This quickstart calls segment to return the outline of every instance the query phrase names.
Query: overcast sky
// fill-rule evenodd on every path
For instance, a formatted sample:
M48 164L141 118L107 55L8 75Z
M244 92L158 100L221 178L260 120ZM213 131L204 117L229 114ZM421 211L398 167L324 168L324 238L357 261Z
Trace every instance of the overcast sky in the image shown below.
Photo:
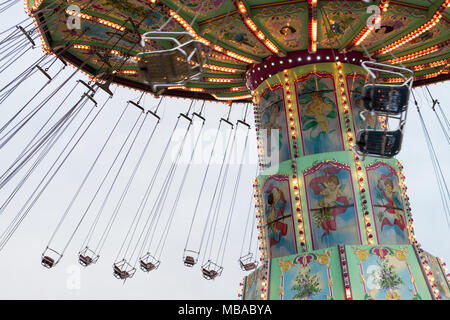
M251 181L254 177L256 157L254 135L249 138L249 150L244 166L224 264L224 274L213 282L204 280L198 267L190 269L183 266L182 258L187 232L206 165L197 158L188 177L186 187L182 195L162 258L161 268L147 275L138 270L135 277L124 284L112 276L112 265L154 170L179 113L188 110L190 100L166 99L160 109L162 120L156 131L147 154L118 216L98 263L82 270L77 263L77 253L102 202L96 202L60 263L51 271L40 266L40 257L61 216L128 100L140 98L138 93L119 88L113 99L100 114L98 119L25 220L0 256L0 270L2 274L0 299L210 299L236 299L240 278L244 275L237 262L240 253L242 240L251 194ZM409 112L403 149L398 158L403 160L417 238L425 250L448 261L450 256L449 232L424 137L415 108L411 107ZM140 112L130 107L100 161L51 245L59 250L64 244L87 205L125 137ZM47 118L73 85L73 80L62 93L49 103L17 138L2 151L0 164L2 171ZM149 117L126 164L102 216L96 235L100 234L115 205L154 124L153 120ZM419 88L416 93L445 175L449 169L450 149L423 94L423 89ZM46 79L38 73L21 86L0 108L2 115L1 124L32 96ZM205 110L207 120L204 130L206 134L199 149L207 161L219 119L227 115L225 104L206 103ZM33 175L0 218L0 231L12 219L38 183L43 174L52 162L45 159L37 174ZM216 163L211 169L198 215L205 219L215 183L211 177L217 176L220 166ZM2 83L22 70L42 53L37 49L23 57L7 74L2 74ZM17 5L9 14L3 14L0 23L2 30L25 18L21 5ZM428 86L446 111L449 83ZM223 212L227 212L238 165L232 165L228 174L227 191L223 200ZM158 186L165 177L169 165L166 163L161 170L149 206L153 204L155 195L159 190ZM82 93L81 88L77 88L60 112L69 108ZM244 105L235 105L231 117L234 122L243 116ZM76 119L72 128L76 128L90 109L88 104ZM199 241L201 228L198 222L193 229L193 244ZM179 183L173 183L166 204L172 203ZM15 184L15 179L0 194L2 203ZM156 106L157 100L147 96L143 102L146 107ZM57 145L47 159L54 159L65 143ZM174 181L181 181L184 165L175 174ZM62 81L73 69L67 68L57 80ZM107 97L101 93L95 97L101 104ZM242 148L244 134L242 130L237 149ZM194 139L197 132L196 126L187 138ZM49 72L55 74L60 65L56 63ZM177 134L178 140L185 126L184 122ZM163 213L170 212L170 205L163 207ZM253 124L253 116L250 112L249 123ZM105 196L107 188L100 193ZM194 107L199 111L200 103Z

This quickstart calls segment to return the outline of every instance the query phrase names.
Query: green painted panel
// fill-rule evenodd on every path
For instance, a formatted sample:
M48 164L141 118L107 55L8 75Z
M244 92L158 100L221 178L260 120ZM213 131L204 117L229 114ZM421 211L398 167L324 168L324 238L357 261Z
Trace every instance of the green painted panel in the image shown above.
M346 250L348 262L352 294L354 299L361 300L365 299L384 300L428 300L432 298L422 273L413 248L411 245L393 245L391 246L346 246Z
M276 259L272 259L271 270L269 299L274 300L340 300L344 299L344 293L338 251L337 247L332 247L327 249L314 251L297 255L293 255Z

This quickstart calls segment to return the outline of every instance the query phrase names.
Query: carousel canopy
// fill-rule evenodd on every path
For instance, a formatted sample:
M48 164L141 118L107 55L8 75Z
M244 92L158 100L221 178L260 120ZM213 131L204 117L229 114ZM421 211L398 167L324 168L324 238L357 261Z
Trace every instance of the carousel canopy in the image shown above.
M27 13L35 19L41 37L43 50L57 55L66 62L79 67L90 76L101 78L107 75L112 82L128 87L163 95L223 101L251 101L252 82L251 73L264 68L270 68L272 61L285 63L282 68L298 65L302 59L305 63L318 62L322 54L335 59L341 58L356 64L371 58L381 62L404 66L414 71L415 86L443 81L449 78L450 47L450 21L448 10L449 0L359 1L350 0L340 1L296 0L289 1L249 0L244 1L218 0L199 1L195 0L94 0L74 1L52 0L26 0L25 6ZM194 40L199 46L203 59L196 59L195 63L200 63L202 77L186 79L183 83L165 87L155 92L140 72L141 52L168 52L177 45L169 39L144 38L145 47L141 46L142 35L152 31L172 32L179 42ZM166 67L154 61L149 66L164 71ZM183 56L175 56L177 62L183 61ZM166 55L163 61L171 58Z

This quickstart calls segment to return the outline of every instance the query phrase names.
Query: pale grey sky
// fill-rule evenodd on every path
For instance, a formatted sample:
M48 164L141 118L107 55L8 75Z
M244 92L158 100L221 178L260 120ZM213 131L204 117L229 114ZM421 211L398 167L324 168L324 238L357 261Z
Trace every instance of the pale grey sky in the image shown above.
M254 162L256 158L254 136L250 136L249 157L245 164L224 265L223 275L214 281L207 281L202 278L199 268L189 269L182 265L182 255L188 227L205 166L194 164L176 214L175 221L163 254L160 269L149 274L145 274L138 270L135 277L124 284L112 277L112 265L128 227L134 215L145 188L178 114L187 110L190 101L181 99L166 99L161 109L163 120L155 134L153 142L120 213L98 263L80 272L80 288L72 287L79 270L76 255L95 211L91 212L60 264L51 271L39 266L40 256L61 215L80 183L87 169L128 100L138 98L138 93L120 88L112 101L100 115L98 120L21 226L4 251L0 253L0 271L4 276L0 281L0 299L230 299L236 299L240 279L244 274L237 264L251 191L251 186L255 171ZM449 231L446 222L428 152L415 108L411 104L403 147L398 159L403 160L417 238L426 250L449 261L450 253ZM422 95L423 89L416 90L423 113L445 174L449 171L450 149L441 132L434 115ZM2 154L1 168L10 161L40 124L44 122L63 95L62 94L40 112L30 125ZM33 94L45 79L39 74L26 82L0 108L6 119ZM55 239L56 246L61 246L86 206L95 189L94 183L86 187ZM92 181L99 181L108 168L108 164L137 114L136 110L131 109L114 138L115 143L109 147L92 177ZM50 160L44 160L39 174L34 175L0 218L0 226L4 226L25 201L44 170L50 166ZM227 109L224 104L207 103L205 108L207 120L205 129L208 137L203 154L207 158L214 132L220 117L226 116ZM42 53L37 49L22 58L7 74L2 74L2 83L29 64ZM0 23L1 31L26 17L18 5L6 15L2 14ZM447 111L448 83L429 86L431 91L441 102L442 107ZM120 193L117 189L112 192L112 200L106 207L104 218L111 214ZM129 164L118 180L118 185L123 186L132 168ZM233 122L241 117L244 106L238 104L232 114ZM207 212L208 199L203 199L204 205L198 214L203 217ZM157 101L148 96L144 102L147 107L156 105ZM229 179L236 176L238 167L234 165L230 170ZM134 163L141 148L136 148L129 163ZM210 180L206 195L211 197L214 183ZM0 201L9 193L10 187L0 192ZM167 203L172 203L176 188L172 188ZM178 170L174 181L181 180L182 170ZM219 166L214 165L210 176L218 173ZM102 93L98 95L98 102L103 102L106 96ZM167 163L159 177L163 179L168 167ZM143 132L148 133L151 128L149 120ZM137 142L137 146L144 146L142 137ZM69 67L59 80L72 71ZM230 191L224 200L224 204L229 202ZM194 233L197 238L200 231L198 226ZM70 102L79 97L80 89ZM248 120L253 125L253 114ZM98 209L100 204L96 202L94 209ZM170 211L169 204L163 211ZM233 181L227 181L230 188ZM70 83L63 93L67 93ZM55 73L55 67L50 72Z

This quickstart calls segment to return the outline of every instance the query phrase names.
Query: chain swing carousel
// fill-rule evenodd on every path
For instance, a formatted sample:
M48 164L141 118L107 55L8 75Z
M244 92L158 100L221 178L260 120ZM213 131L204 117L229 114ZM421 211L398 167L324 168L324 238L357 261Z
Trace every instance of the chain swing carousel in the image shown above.
M248 275L241 280L239 298L248 299L450 299L449 277L443 262L421 248L415 237L401 162L393 158L400 152L410 97L421 115L414 92L425 86L432 102L432 108L448 141L450 129L445 113L426 86L449 79L450 24L447 0L317 1L152 0L94 1L25 0L25 9L30 18L0 33L0 75L40 42L44 55L0 88L0 102L3 106L24 81L40 73L46 79L28 102L0 124L0 152L11 143L35 116L51 104L52 113L13 161L0 174L0 191L14 182L14 187L0 208L2 214L59 141L67 141L49 169L7 227L1 229L0 246L2 250L100 114L114 97L114 85L142 92L140 98L128 102L56 226L41 259L43 267L54 268L62 258L88 215L95 217L79 250L78 261L84 268L98 262L107 239L151 144L161 118L159 107L166 96L192 99L188 111L180 114L154 169L150 174L147 187L113 264L113 275L120 280L132 279L138 267L145 272L154 272L161 265L161 257L184 189L189 166L183 172L181 182L174 179L189 131L195 123L204 128L204 101L217 101L229 106L228 117L220 119L211 156L205 169L194 211L187 214L189 229L181 263L190 268L199 264L204 279L213 280L221 275L237 198L241 185L242 164L236 177L229 176L229 164L237 133L246 136L245 145L238 157L244 159L250 130L247 118L250 104L254 106L259 162L248 213L238 264ZM63 232L68 215L107 146L113 144L119 147L95 193L69 233ZM424 122L420 116L437 179L447 222L450 214L448 188L436 153ZM175 130L182 130L185 134L167 173L161 170ZM111 142L113 134L128 116L134 117L125 140ZM66 99L81 88L85 92L70 109L64 109ZM145 93L160 98L159 103L150 109L144 108ZM133 168L125 186L118 185L117 180L125 167ZM213 154L222 160L218 176L209 170ZM235 124L230 119L231 109L243 107L243 117ZM225 132L226 146L222 151L215 147L218 133ZM66 87L80 72L88 76L88 81L78 80L70 90ZM168 190L174 190L177 200L166 210ZM197 212L200 205L209 208L206 219L199 219ZM224 203L222 196L231 182L231 203ZM70 66L75 69L68 78L60 80L61 71ZM0 14L15 5L16 1L0 3ZM53 103L56 93L69 92L60 103ZM210 183L214 194L209 202L204 199ZM82 121L75 132L70 133L71 125L81 117ZM104 103L97 102L100 91L108 96ZM114 203L114 211L105 213L106 203ZM133 164L129 155L137 150L139 157ZM110 196L113 188L121 194L117 200ZM200 132L190 155L191 161L196 151ZM57 83L55 90L48 92L48 85ZM150 194L156 194L156 200L149 205ZM79 27L69 28L72 21L79 22ZM102 204L95 213L93 202ZM38 100L37 108L27 108ZM144 145L139 146L138 139L144 139ZM163 184L155 183L160 176Z

